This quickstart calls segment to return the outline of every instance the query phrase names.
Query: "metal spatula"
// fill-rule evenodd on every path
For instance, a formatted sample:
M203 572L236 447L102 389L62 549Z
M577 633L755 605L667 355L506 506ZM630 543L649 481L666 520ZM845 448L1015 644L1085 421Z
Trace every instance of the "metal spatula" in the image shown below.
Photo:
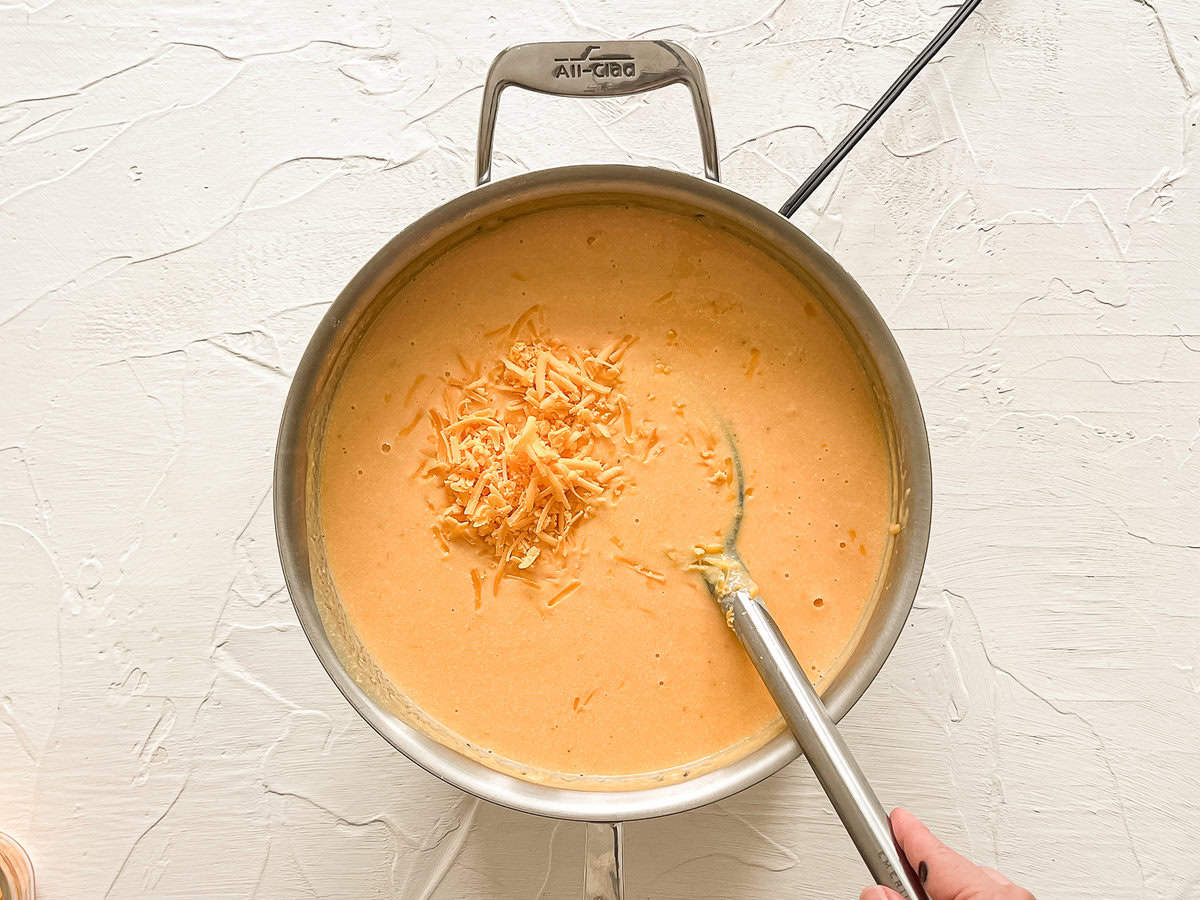
M744 472L732 433L726 428L726 437L733 455L737 492L737 511L722 550L705 555L696 565L734 632L740 640L875 881L891 888L907 900L929 900L920 882L895 841L888 816L772 616L737 551L736 543L744 510Z

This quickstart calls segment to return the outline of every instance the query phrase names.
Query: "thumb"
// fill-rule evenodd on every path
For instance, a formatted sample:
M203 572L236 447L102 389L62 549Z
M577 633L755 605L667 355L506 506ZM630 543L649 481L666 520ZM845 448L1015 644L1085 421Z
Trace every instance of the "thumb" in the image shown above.
M897 841L932 900L953 900L975 891L986 892L995 890L997 882L981 869L945 845L919 820L905 809L897 808L891 815L892 828ZM880 900L888 895L880 895Z
M863 890L860 895L860 900L904 900L897 893L884 886L876 885Z

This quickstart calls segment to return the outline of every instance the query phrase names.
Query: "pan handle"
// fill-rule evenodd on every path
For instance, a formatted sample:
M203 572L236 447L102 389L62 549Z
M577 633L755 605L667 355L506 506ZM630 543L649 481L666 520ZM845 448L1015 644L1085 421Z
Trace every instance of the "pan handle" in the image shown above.
M618 823L587 823L585 841L585 900L624 900L622 861L623 852L622 841L622 825Z
M715 133L706 84L700 64L693 54L674 41L628 41L564 42L527 43L510 47L502 51L492 63L485 82L477 147L476 175L478 185L490 181L495 122L501 93L507 86L517 86L545 94L574 97L609 97L636 94L678 83L686 84L690 92L699 128L705 174L710 180L719 181L719 168Z

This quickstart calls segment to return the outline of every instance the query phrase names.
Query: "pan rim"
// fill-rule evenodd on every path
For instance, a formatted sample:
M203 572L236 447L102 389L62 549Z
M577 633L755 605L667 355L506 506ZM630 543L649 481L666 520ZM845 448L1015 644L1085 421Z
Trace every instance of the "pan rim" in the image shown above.
M901 633L915 599L927 551L932 512L932 480L927 432L916 389L899 347L880 314L855 280L828 254L786 218L723 185L690 175L651 167L607 164L556 167L523 174L477 187L426 213L394 236L358 271L326 312L305 349L290 386L279 428L273 482L273 505L278 548L288 591L307 639L334 684L365 721L390 744L426 771L474 796L523 812L562 819L609 822L651 818L697 808L740 792L785 767L801 754L795 740L786 731L745 755L692 779L630 790L605 791L535 783L485 765L441 743L395 716L368 694L346 670L331 643L318 608L308 560L308 528L303 474L296 467L307 464L306 415L322 366L336 351L342 327L379 287L425 251L489 217L538 198L602 193L670 200L741 223L798 265L821 286L859 333L887 393L909 501L902 540L888 569L891 579L871 620L883 613L878 634L853 668L848 661L824 695L831 715L838 721L859 700L884 664Z

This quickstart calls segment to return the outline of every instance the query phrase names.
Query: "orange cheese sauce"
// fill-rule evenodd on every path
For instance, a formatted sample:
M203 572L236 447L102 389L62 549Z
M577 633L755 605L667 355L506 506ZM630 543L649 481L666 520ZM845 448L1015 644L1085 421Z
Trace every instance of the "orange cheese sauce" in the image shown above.
M697 573L688 569L694 545L721 541L736 509L722 424L735 433L749 493L738 549L798 656L816 680L838 666L872 597L889 538L892 466L870 380L836 322L793 276L755 247L693 218L644 207L613 204L566 207L522 215L451 248L404 285L368 329L334 390L319 472L320 521L330 573L349 620L381 668L424 713L475 746L549 773L628 776L685 767L777 728L777 712ZM607 452L620 455L625 484L614 504L599 506L572 527L561 552L501 576L491 546L439 533L435 525L451 499L441 481L425 472L435 438L428 411L443 409L445 384L497 363L513 343L510 328L519 321L565 346L596 351L627 335L635 339L620 361L620 384L638 440L624 441L624 426Z

